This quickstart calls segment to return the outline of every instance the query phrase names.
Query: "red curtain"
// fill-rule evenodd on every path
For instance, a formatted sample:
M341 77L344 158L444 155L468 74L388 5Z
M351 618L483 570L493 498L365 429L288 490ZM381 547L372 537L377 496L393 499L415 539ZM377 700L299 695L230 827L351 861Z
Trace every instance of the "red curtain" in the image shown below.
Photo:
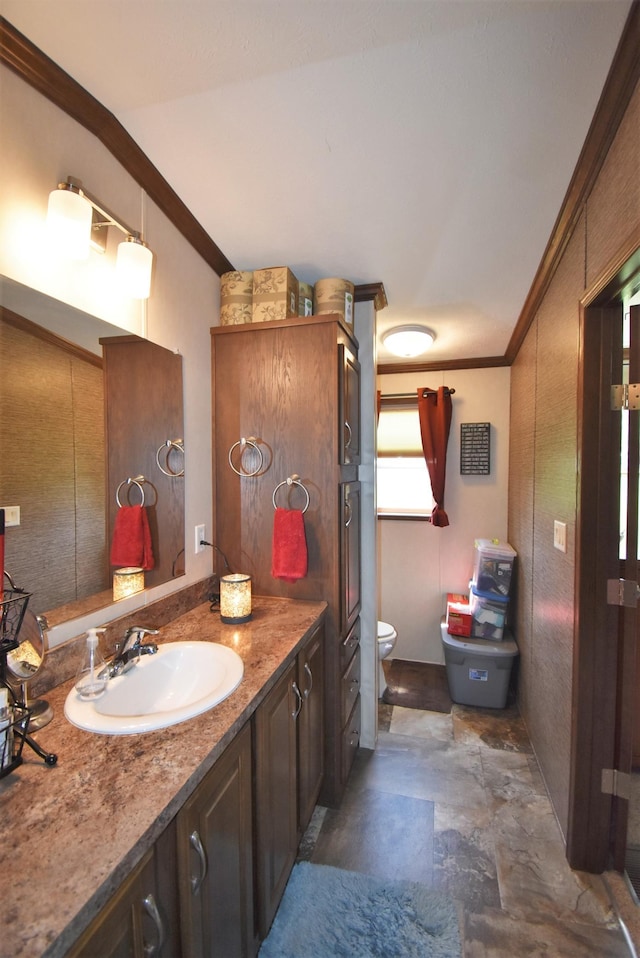
M425 387L418 390L418 409L423 450L430 477L433 495L436 502L431 519L433 525L440 527L449 526L449 521L444 506L446 463L446 455L452 415L452 402L449 387L439 387L437 391Z

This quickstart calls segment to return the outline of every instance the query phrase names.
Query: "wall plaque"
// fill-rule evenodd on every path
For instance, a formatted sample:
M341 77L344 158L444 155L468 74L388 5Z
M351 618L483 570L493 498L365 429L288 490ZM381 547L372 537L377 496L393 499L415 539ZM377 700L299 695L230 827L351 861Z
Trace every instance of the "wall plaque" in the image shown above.
M460 448L460 475L490 475L490 423L461 423Z

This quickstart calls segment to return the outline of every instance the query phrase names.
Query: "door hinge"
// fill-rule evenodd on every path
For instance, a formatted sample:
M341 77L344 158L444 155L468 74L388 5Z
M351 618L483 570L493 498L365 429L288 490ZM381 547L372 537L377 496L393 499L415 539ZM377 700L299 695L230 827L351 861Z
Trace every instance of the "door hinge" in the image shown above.
M640 383L611 385L611 410L635 410L640 409Z
M637 582L632 580L620 579L609 579L607 582L607 604L632 608L637 608L640 595L640 588Z
M601 778L601 790L603 794L607 794L624 799L629 800L631 796L631 775L615 769L602 769Z

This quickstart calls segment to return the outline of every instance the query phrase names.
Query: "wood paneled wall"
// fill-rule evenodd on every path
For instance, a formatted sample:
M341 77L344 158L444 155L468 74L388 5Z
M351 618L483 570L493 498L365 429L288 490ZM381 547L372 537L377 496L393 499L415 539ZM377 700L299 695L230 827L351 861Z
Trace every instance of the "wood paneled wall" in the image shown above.
M575 534L577 495L577 382L580 357L579 322L580 298L640 227L640 170L637 148L640 125L640 85L635 92L553 277L512 367L511 422L509 496L509 539L519 555L518 597L518 640L521 648L520 705L560 823L566 835L569 801L575 589ZM567 523L568 548L566 555L553 548L553 520Z

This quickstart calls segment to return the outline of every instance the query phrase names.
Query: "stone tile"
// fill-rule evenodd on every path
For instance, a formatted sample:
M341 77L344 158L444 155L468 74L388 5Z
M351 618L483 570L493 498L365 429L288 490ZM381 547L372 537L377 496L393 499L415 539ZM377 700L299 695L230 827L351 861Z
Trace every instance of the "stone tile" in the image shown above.
M446 892L472 910L478 910L485 906L500 906L500 899L495 860L495 853L490 812L484 807L464 809L457 805L454 809L437 804L434 817L434 886Z
M527 731L516 707L514 706L501 710L473 708L454 704L452 712L454 735L457 741L463 744L477 743L495 749L510 751L532 751Z
M564 921L582 921L595 925L615 926L617 922L602 877L572 870L568 865L563 844L559 841L531 840L516 841L512 838L508 843L503 840L496 840L496 860L502 907L511 914L526 917L537 915Z
M449 742L453 741L453 723L451 714L419 710L395 706L389 729L392 734L406 735L418 738L433 739Z
M431 885L433 876L433 803L423 800L366 789L346 795L340 808L327 810L311 859L315 864L326 864L344 869L396 880L409 880Z
M379 733L376 752L359 753L350 779L350 789L373 788L386 792L445 803L469 805L484 804L485 798L479 749L433 740L429 740L389 733Z
M462 930L464 958L515 958L520 955L529 958L631 958L621 929L600 927L569 921L559 921L551 915L531 915L524 919L496 909L486 909L479 913L466 911Z

